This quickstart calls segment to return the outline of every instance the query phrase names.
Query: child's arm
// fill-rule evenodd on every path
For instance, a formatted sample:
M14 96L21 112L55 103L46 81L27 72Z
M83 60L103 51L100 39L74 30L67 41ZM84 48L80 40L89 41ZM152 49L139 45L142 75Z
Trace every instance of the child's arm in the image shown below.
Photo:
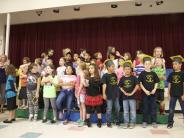
M171 83L168 83L168 98L170 98L170 93L171 87Z
M121 91L124 95L128 96L128 93L121 87L119 87Z
M184 102L184 91L182 96L183 97L181 97ZM183 84L184 86L184 83Z
M107 85L105 84L102 85L103 98L105 101L107 98L106 93L106 89Z
M133 93L128 94L128 96L130 96L134 95L139 88L139 85L137 84L132 92Z
M39 98L39 93L41 81L41 77L40 76L37 80L37 85L36 94L36 98Z
M142 90L143 90L145 94L149 96L150 94L151 93L147 90L145 88L142 83L143 82L140 82L140 86Z
M158 85L158 83L155 83L154 88L151 92L152 95L154 95L157 89Z

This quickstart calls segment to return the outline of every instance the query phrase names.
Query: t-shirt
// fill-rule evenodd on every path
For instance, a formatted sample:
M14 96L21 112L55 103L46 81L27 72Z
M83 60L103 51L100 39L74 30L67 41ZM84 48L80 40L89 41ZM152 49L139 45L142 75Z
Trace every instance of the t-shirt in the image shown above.
M170 83L171 83L171 88L170 92L171 96L175 97L180 96L184 95L183 94L184 88L183 89L184 77L184 72L173 72L169 74L167 81Z
M118 80L119 81L124 74L124 71L122 67L119 67L116 72Z
M6 85L5 89L6 93L5 97L7 98L11 98L16 96L15 86L14 85L16 82L16 78L11 75L8 75L7 78Z
M102 84L106 84L107 85L106 87L106 91L107 99L109 100L113 99L111 100L115 100L115 98L119 96L119 90L118 86L117 82L118 83L116 74L114 73L108 74L110 73L105 73L102 78L101 80Z
M156 73L151 71L152 72L142 71L141 74L140 73L138 80L139 78L139 82L142 82L142 84L146 90L147 90L151 92L154 88L155 84L159 82L159 79Z
M58 83L58 79L56 75L55 77L50 76L46 76L48 77L43 77L43 79L49 77L51 77L53 79L52 83L50 83L44 84L43 89L43 97L46 98L55 98L56 96L56 89L55 85L59 84Z
M137 78L136 77L132 75L133 76L127 77L123 76L120 80L119 85L119 87L123 88L123 90L127 93L132 93L132 92L135 88L135 86L139 83ZM123 95L125 94L121 92L123 97L123 99L135 99L135 94L131 96L129 96Z
M27 82L27 89L30 90L36 90L37 88L37 81L40 76L39 73L34 74L32 73L28 73Z
M2 83L6 83L6 77L5 68L0 67L0 85Z
M151 70L156 73L158 77L161 77L166 75L166 72L164 68L158 67L156 67ZM165 84L164 80L160 80L158 84L157 90L158 89L164 89L165 88Z
M93 77L90 77L89 82L89 86L87 88L87 95L90 96L96 96L101 95L100 86L100 79L97 79Z
M134 69L134 73L135 72L137 77L139 77L139 75L140 75L142 71L144 71L145 68L144 67L142 63L141 63L137 65L136 65Z
M77 78L76 75L63 75L61 78L61 79L64 83L75 82L76 82Z
M56 71L57 71L57 75L58 79L61 79L62 76L66 74L65 73L66 67L64 66L60 67L58 67Z

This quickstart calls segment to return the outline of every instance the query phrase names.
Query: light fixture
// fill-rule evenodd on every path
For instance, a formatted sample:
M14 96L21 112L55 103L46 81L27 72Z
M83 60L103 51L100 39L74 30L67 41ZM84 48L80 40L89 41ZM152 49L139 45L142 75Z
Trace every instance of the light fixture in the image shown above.
M75 6L73 10L76 11L80 11L80 7L78 5L76 8Z
M111 4L111 8L117 8L119 6L116 4Z
M42 10L38 10L40 11L36 11L37 16L41 16L43 12Z
M142 2L135 2L135 6L142 6Z
M59 13L61 11L58 9L53 9L53 13Z

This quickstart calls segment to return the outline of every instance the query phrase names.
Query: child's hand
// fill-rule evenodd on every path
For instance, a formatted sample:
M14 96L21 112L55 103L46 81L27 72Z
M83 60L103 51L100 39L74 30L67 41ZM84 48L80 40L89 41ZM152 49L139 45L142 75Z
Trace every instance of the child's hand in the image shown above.
M39 93L37 92L35 96L38 100L39 97Z
M149 91L145 91L146 95L149 96L150 96L150 92Z
M107 98L107 97L104 93L103 95L103 99L106 100Z
M183 96L181 98L184 102L184 93Z
M156 90L152 90L151 93L153 96L155 94Z

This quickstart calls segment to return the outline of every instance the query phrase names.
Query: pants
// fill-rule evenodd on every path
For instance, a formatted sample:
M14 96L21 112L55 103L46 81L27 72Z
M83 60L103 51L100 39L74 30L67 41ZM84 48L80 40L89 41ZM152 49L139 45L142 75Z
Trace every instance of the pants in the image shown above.
M49 107L49 102L50 100L53 111L53 118L56 119L57 118L57 114L56 103L56 98L44 98L44 118L47 118L47 115Z
M28 102L29 110L29 114L33 115L34 114L38 114L38 99L37 101L33 100L35 99L36 91L37 90L31 90L27 89L27 94Z
M156 112L156 95L146 96L148 95L143 95L143 122L148 122L148 116L150 112L151 117L151 121L152 123L156 123L157 119Z
M177 100L179 100L180 106L184 117L184 101L182 101L181 97L171 97L169 105L169 111L168 124L173 124L174 122L173 117L174 119L174 113Z
M119 104L119 98L117 98L114 100L111 99L106 101L107 105L106 113L107 123L111 123L111 118L112 108L114 104L115 110L115 117L117 118L115 118L118 123L120 121L119 116L120 105Z
M124 101L123 99L123 103L124 117L124 123L136 123L136 100L132 99L125 99ZM130 111L130 120L129 117L129 109Z
M3 84L0 84L0 104L4 104L5 102L5 88L6 84L5 83L1 83Z
M70 115L72 107L72 103L74 96L73 97L74 93L74 90L70 90L65 89L61 90L61 91L57 98L56 103L56 104L58 111L63 111L63 107L62 106L64 102L65 100L66 102L67 107L66 120L69 120Z

